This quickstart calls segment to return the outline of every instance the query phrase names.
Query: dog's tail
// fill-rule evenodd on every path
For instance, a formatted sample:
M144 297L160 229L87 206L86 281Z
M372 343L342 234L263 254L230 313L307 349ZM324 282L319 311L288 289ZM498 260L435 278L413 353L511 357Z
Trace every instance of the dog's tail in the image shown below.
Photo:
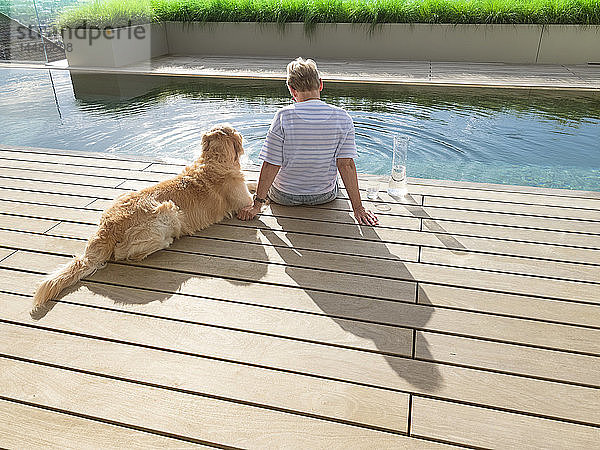
M62 290L76 283L83 278L92 274L97 270L103 267L107 261L111 258L115 244L102 236L98 232L90 238L87 244L83 255L74 257L72 261L66 265L60 268L46 277L36 291L33 300L32 315L40 310L45 304L49 300L56 297Z

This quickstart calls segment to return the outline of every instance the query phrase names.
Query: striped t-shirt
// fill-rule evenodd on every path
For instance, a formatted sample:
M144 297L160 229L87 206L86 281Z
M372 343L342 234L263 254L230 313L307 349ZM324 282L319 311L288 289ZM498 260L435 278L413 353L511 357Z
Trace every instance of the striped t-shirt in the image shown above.
M260 153L259 159L281 167L273 183L274 187L289 194L320 194L334 190L337 177L336 158L356 158L355 135L353 122L349 114L343 109L315 99L295 103L279 110L275 115Z

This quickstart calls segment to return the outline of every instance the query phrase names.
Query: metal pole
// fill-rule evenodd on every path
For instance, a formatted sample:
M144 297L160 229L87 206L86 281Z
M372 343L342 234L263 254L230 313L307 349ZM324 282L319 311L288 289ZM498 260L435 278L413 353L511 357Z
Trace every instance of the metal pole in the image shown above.
M37 22L39 32L42 42L44 54L44 56L47 64L49 62L48 59L47 53L46 51L45 40L41 27L37 6L35 0L32 0L34 6Z

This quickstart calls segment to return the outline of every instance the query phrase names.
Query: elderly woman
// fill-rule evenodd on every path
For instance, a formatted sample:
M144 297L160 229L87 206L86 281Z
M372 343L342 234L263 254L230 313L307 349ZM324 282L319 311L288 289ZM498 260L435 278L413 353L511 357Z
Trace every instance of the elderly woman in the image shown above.
M377 217L362 206L354 160L357 156L353 121L349 114L341 108L329 105L319 99L323 84L314 61L298 58L287 65L287 85L295 103L279 110L275 115L259 156L263 162L253 203L237 213L240 220L250 220L259 214L266 199L285 206L324 204L336 198L338 192L337 175L339 171L353 208L354 215L359 224L378 225Z

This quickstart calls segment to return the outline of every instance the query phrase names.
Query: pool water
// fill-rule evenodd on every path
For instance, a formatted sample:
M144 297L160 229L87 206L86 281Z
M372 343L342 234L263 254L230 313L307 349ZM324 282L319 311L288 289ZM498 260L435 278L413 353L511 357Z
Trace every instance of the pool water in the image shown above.
M600 191L600 93L570 93L548 91L465 88L414 88L386 85L325 83L322 99L345 108L354 119L358 154L357 167L361 173L388 174L391 167L393 137L396 133L411 137L407 167L408 176L414 177ZM250 162L259 163L257 156L276 109L292 103L285 84L279 81L221 80L192 77L171 77L128 75L78 75L60 70L0 68L0 144L4 144L138 155L175 162L189 162L198 154L201 132L217 123L229 122L243 134Z

